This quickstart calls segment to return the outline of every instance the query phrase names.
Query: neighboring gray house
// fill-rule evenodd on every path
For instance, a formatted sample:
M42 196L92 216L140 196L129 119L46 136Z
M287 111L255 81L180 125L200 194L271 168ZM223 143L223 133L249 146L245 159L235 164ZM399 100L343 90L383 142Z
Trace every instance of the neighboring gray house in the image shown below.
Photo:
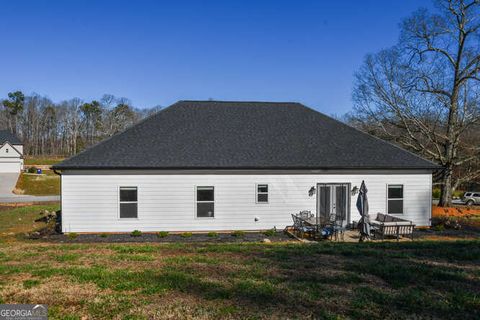
M0 173L20 173L23 168L23 145L21 141L13 134L8 130L0 130Z
M356 196L350 192L364 180L367 186L371 213L382 212L400 216L422 226L430 225L431 207L432 173L438 166L398 147L361 132L299 103L203 101L179 101L134 126L55 166L56 172L61 172L62 198L62 228L64 232L129 232L136 229L143 231L198 231L255 230L276 227L280 229L292 224L291 214L305 209L323 215L335 212L349 221L360 219L355 206Z

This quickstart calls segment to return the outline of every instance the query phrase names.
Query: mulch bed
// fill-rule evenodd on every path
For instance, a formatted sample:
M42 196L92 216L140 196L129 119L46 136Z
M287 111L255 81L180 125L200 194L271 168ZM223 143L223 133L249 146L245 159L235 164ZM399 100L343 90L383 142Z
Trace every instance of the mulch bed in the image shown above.
M180 234L170 234L164 238L159 237L155 234L145 233L140 236L135 237L128 234L109 234L105 236L105 234L79 234L73 239L63 234L46 235L38 238L38 240L50 242L63 243L147 243L151 242L160 243L188 243L207 242L211 243L254 242L264 242L266 238L272 242L298 241L283 232L278 232L272 236L268 236L260 232L246 232L245 234L236 236L230 233L218 233L217 237L210 237L206 234L193 234L188 237L184 237Z

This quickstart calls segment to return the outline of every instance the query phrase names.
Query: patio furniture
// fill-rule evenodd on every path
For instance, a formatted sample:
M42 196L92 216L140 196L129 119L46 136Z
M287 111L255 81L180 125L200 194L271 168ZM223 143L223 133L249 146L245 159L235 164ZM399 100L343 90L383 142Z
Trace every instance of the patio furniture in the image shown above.
M370 224L375 238L385 239L385 236L395 236L398 242L400 237L401 236L409 236L413 242L413 233L415 225L410 221L386 214L379 213L370 215Z
M301 210L297 216L300 218L304 220L306 220L310 219L314 217L314 213L313 215L310 210L303 210L302 212Z
M346 230L346 226L344 226L343 221L342 219L338 219L337 214L333 213L329 215L329 225L332 231L330 235L330 239L334 238L335 242L339 240L344 241L344 234Z
M314 238L317 230L317 227L309 224L305 222L305 220L296 215L292 214L293 224L293 229L295 233L299 234L299 237L303 238L305 234L306 234Z

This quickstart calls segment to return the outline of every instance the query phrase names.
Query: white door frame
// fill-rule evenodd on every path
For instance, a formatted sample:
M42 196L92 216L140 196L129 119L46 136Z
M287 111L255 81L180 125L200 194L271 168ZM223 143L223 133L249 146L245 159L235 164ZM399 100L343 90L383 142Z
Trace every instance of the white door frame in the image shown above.
M344 222L346 224L350 223L351 215L351 198L350 193L351 187L351 183L347 182L337 182L331 183L327 182L325 183L317 183L316 188L316 216L319 217L320 213L320 186L327 186L331 188L330 197L331 201L329 202L335 206L336 200L335 194L336 192L335 186L346 186L346 195L345 193L346 201L346 218ZM334 199L334 201L331 200Z

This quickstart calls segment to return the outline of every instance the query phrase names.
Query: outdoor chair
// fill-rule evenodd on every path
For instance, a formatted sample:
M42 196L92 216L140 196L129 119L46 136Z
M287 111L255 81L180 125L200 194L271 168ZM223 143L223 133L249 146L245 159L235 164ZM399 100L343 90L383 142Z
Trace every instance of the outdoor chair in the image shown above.
M334 238L335 242L339 240L344 241L344 234L346 230L346 226L343 225L343 220L341 220L337 219L337 215L335 213L331 213L329 217L329 224L331 228L332 232L330 236L330 239Z
M309 219L313 217L315 215L310 212L312 211L306 210L303 211L300 211L298 215L301 219Z
M314 237L316 233L316 227L312 226L308 226L304 223L303 219L293 214L292 213L293 225L294 233L295 233L301 238L303 238L306 233L309 237Z

